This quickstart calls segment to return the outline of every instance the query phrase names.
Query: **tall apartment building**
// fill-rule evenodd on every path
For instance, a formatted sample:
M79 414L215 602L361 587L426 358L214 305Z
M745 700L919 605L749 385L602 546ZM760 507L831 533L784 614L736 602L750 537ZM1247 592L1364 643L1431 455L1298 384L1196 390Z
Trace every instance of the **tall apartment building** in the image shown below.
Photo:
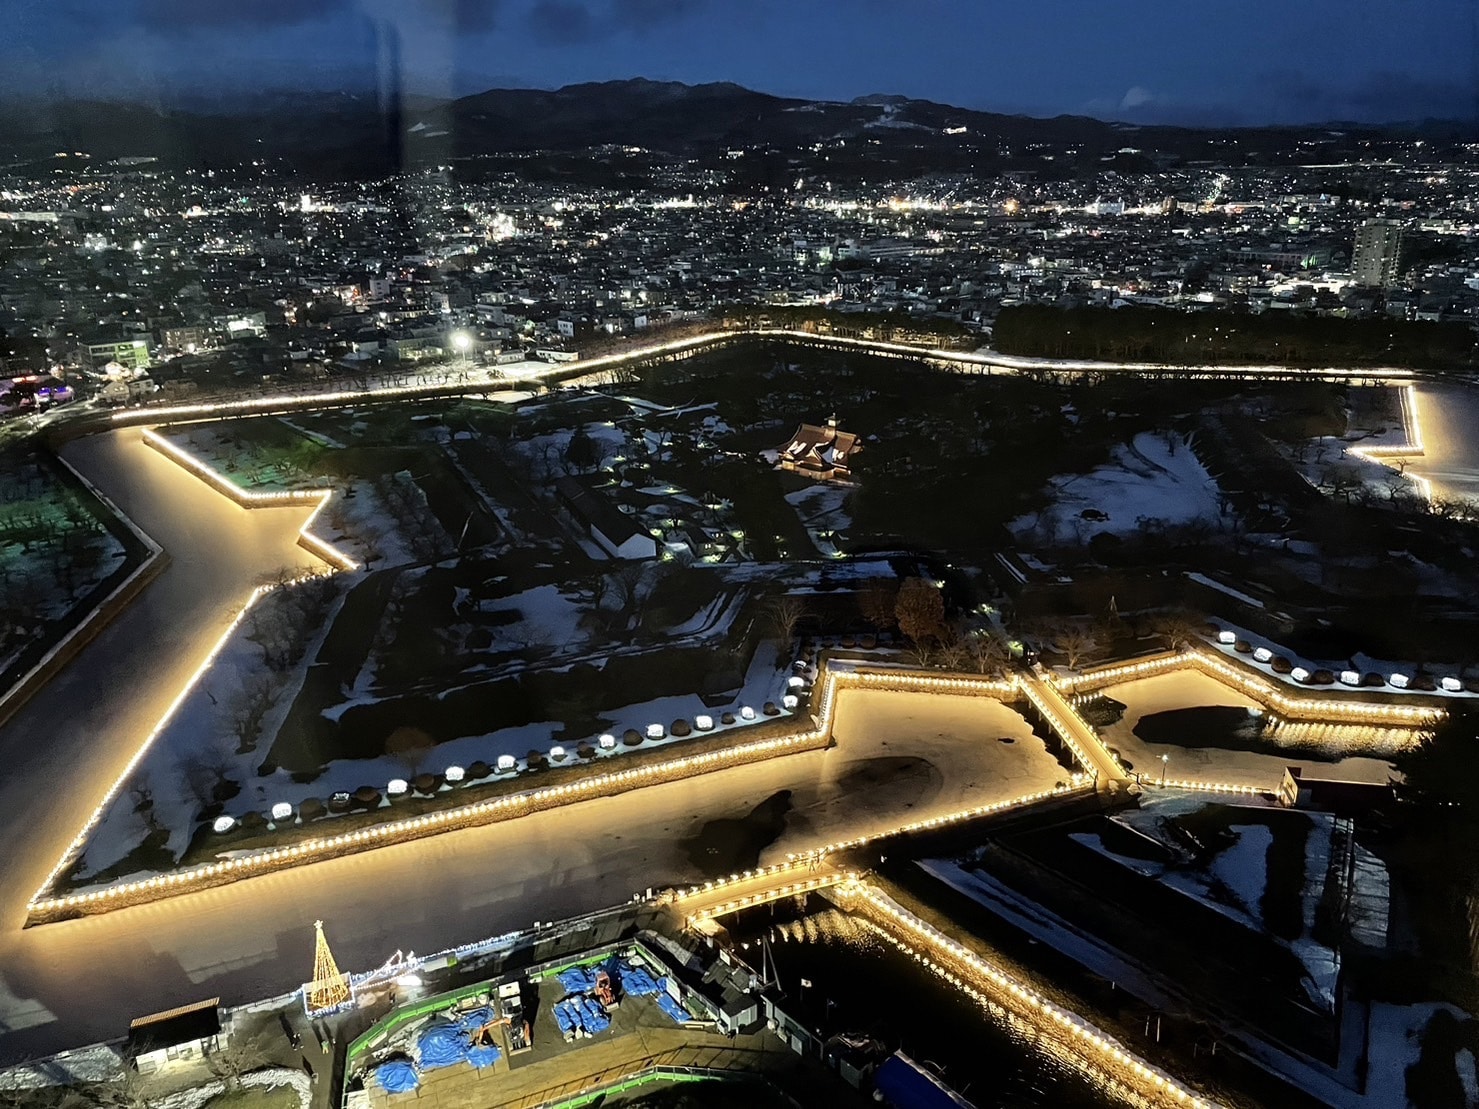
M1368 219L1358 228L1353 257L1353 272L1356 283L1363 286L1386 288L1395 283L1402 236L1400 222L1384 219Z

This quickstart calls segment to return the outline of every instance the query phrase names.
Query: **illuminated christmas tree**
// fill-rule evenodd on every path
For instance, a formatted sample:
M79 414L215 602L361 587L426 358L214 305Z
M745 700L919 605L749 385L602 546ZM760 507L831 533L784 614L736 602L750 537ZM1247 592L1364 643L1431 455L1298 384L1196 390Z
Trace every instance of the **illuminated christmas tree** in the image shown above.
M308 999L308 1010L312 1012L332 1009L350 1000L352 993L348 975L340 973L323 931L323 921L314 921L316 940L313 977L307 987Z

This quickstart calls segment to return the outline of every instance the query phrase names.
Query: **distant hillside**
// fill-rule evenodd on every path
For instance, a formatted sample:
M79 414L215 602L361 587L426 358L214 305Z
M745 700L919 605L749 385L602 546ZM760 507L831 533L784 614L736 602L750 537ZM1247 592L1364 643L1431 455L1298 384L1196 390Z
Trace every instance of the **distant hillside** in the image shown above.
M812 147L822 146L828 173L1001 169L1005 160L1031 158L1040 168L1048 151L1086 166L1117 157L1126 169L1147 169L1176 160L1199 159L1228 163L1341 154L1376 139L1422 135L1440 142L1470 138L1463 126L1431 120L1401 130L1362 127L1217 130L1132 126L1072 115L1043 119L975 111L898 96L873 95L844 103L782 98L725 83L696 85L637 79L566 86L558 90L496 89L448 102L411 97L387 107L372 94L270 94L238 110L164 109L105 102L0 106L0 149L6 162L50 158L58 151L84 151L99 159L154 155L173 165L216 166L263 158L280 159L303 173L337 175L388 172L398 168L452 163L484 155L538 151L560 154L609 145L712 158L731 148L766 148L793 154L803 166Z

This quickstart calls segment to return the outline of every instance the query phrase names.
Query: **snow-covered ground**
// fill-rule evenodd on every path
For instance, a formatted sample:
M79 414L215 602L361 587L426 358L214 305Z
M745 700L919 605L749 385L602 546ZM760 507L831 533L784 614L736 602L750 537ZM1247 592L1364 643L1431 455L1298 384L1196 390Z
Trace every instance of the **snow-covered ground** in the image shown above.
M305 783L279 767L260 773L269 748L306 676L306 663L278 676L264 668L261 647L248 638L252 617L247 618L153 742L133 778L137 788L126 788L115 797L88 839L76 876L84 879L120 862L153 832L163 840L157 845L178 860L188 846L211 789L218 781L235 782L243 788L225 804L225 812L238 818L246 811L269 813L274 804L297 806L311 796L320 800L367 785L384 793L389 780L411 776L404 760L393 756L331 761L323 772ZM528 751L549 752L566 723L551 719L459 738L437 745L415 770L434 773L480 760L495 765L500 755L513 756L522 772ZM527 646L534 632L556 643L561 635L579 640L580 609L556 586L549 584L488 603L501 611L517 611L520 620L497 629L515 647ZM715 733L746 726L745 719L727 727L717 720L724 708L713 708L695 693L652 699L602 711L608 731L618 736L631 727L645 734L650 725L711 716ZM781 702L790 674L773 643L757 648L732 708L753 707L756 722L768 719L758 710L768 701ZM265 679L270 692L254 749L240 752L233 727L246 696ZM332 719L354 705L374 701L373 679L362 672L345 702L325 713ZM305 659L314 658L337 610L333 610L306 646ZM727 609L707 616L711 629L734 617ZM597 758L617 758L629 748L620 744L613 750L598 749ZM643 748L679 741L667 736L644 740ZM271 593L259 603L264 613L281 600ZM573 762L576 742L560 741Z
M1268 853L1275 840L1272 829L1256 818L1260 810L1253 808L1246 823L1232 819L1227 828L1237 838L1197 866L1188 860L1167 864L1121 854L1104 843L1097 832L1072 833L1072 839L1137 873L1153 878L1255 932L1268 933L1262 906L1268 875ZM1324 891L1334 819L1327 814L1279 811L1277 819L1308 822L1304 874L1301 888L1302 934L1288 941L1268 936L1291 951L1304 967L1306 977L1300 984L1311 1001L1332 1012L1340 963L1336 952L1312 938L1315 914ZM1168 794L1145 799L1141 807L1111 818L1182 855L1179 843L1163 834L1164 822L1193 815L1207 803L1194 796Z
M1051 480L1049 492L1052 503L1041 511L1017 518L1008 526L1018 535L1030 535L1046 545L1082 543L1100 532L1126 536L1153 520L1172 527L1197 520L1216 521L1220 510L1218 487L1181 435L1142 432L1129 444L1116 447L1111 462L1082 475L1062 475Z
M1378 783L1388 782L1393 770L1384 756L1412 736L1410 730L1286 722L1264 731L1265 740L1299 746L1315 743L1330 750L1329 760L1312 760L1304 750L1286 755L1204 746L1148 743L1133 733L1143 716L1175 709L1208 706L1232 706L1261 711L1257 701L1198 671L1182 670L1107 687L1101 693L1127 706L1120 721L1097 729L1104 741L1151 784L1159 778L1165 756L1166 777L1174 780L1228 783L1270 790L1276 787L1286 766L1300 766L1312 777Z
M1332 686L1314 687L1294 677L1293 672L1282 674L1275 672L1270 665L1274 657L1284 656L1296 667L1311 672L1321 669L1329 669L1339 678L1348 670L1363 677L1368 674L1379 674L1388 680L1388 691L1400 688L1389 681L1393 674L1408 678L1423 670L1431 674L1439 688L1424 692L1422 696L1446 699L1474 699L1479 695L1461 688L1444 688L1443 678L1454 679L1450 684L1459 684L1459 669L1451 665L1425 666L1413 660L1377 659L1359 652L1342 659L1316 659L1297 655L1278 642L1222 620L1217 620L1218 627L1233 634L1235 643L1224 643L1217 639L1206 640L1207 647L1258 671L1269 681L1306 690L1317 689L1322 697L1338 697L1357 688L1341 680ZM1235 640L1244 640L1253 651L1246 654L1236 651ZM1260 649L1268 654L1260 658Z
M833 482L815 482L806 487L786 494L785 498L796 513L818 551L824 556L834 557L838 552L834 533L845 533L853 523L846 503L855 486Z

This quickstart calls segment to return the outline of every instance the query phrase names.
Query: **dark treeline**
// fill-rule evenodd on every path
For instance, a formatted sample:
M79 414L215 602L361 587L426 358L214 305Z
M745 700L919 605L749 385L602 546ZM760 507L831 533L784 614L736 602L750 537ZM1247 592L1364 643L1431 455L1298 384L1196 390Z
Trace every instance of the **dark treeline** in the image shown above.
M1475 337L1469 326L1459 323L1297 316L1280 311L1260 314L1192 313L1153 307L1059 309L1051 306L1026 305L1003 308L995 324L993 346L1003 353L1026 356L1160 362L1178 364L1285 364L1294 366L1395 365L1429 368L1449 368L1471 364Z
M937 343L943 346L973 347L981 338L959 321L939 316L917 316L901 311L842 311L818 305L771 305L733 304L714 311L728 326L776 328L805 331L816 334L905 343Z

